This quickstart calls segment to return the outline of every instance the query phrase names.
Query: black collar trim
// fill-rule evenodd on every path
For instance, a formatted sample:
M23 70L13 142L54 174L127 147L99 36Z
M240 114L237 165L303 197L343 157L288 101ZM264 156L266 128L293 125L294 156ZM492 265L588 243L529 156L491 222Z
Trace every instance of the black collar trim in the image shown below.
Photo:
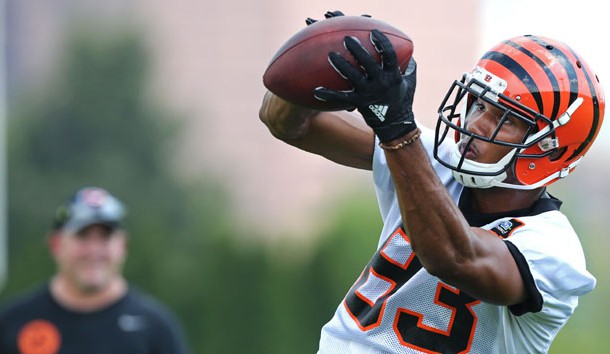
M471 193L469 188L464 188L458 203L459 208L468 222L470 226L476 227L480 227L499 219L509 217L513 218L537 215L549 211L560 209L562 202L558 199L545 192L542 195L531 207L500 213L491 213L487 214L475 212L472 207Z

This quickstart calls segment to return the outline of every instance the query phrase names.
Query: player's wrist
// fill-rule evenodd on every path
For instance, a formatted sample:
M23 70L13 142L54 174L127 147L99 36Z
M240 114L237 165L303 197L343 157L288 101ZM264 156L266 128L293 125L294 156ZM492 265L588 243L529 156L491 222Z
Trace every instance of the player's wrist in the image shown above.
M393 139L386 141L381 141L380 139L379 146L385 150L394 151L402 149L410 145L419 140L421 134L421 130L415 126L413 129Z
M392 121L388 121L384 124L380 124L372 127L380 142L387 143L401 138L417 129L417 126L414 120L413 112L405 112L401 117L393 119Z

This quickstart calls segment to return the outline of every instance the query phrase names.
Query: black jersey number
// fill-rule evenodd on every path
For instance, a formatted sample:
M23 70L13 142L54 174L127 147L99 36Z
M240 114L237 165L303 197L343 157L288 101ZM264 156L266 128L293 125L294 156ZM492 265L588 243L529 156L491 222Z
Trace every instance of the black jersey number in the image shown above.
M344 306L352 318L362 331L367 331L379 326L384 315L388 298L393 294L416 273L423 267L411 248L408 237L400 227L375 254L356 282L349 291L344 301ZM452 314L446 330L441 330L423 324L423 315L405 308L400 308L396 311L393 326L398 339L402 345L428 353L463 353L469 350L478 318L470 308L480 302L458 290L439 281L434 302L435 304L451 310Z

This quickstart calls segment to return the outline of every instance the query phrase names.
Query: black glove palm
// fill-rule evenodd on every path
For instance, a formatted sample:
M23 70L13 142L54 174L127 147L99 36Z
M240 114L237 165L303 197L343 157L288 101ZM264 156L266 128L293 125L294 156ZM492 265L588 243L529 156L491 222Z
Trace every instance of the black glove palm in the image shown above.
M416 83L416 63L412 58L405 74L401 74L394 49L388 38L378 30L372 30L371 35L371 40L376 50L381 55L382 63L378 64L371 55L355 37L345 37L344 42L345 46L364 69L364 73L350 63L338 53L329 53L329 59L332 65L337 72L352 83L354 90L346 91L338 91L320 87L315 89L314 93L315 97L321 100L340 103L348 107L356 108L361 113L365 120L382 142L390 141L406 134L416 128L412 107L413 99Z

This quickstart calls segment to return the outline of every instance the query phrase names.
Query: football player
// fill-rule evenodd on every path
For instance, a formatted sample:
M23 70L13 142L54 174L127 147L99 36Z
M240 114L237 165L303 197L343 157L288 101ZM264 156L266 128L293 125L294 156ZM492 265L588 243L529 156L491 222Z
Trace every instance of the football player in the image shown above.
M353 84L353 91L335 91L321 87L315 90L316 98L345 105L346 112L321 112L298 107L267 91L258 114L275 137L301 149L354 168L372 170L378 202L383 222L378 248L337 309L335 315L322 329L318 353L545 353L578 304L578 298L594 289L596 280L587 270L581 244L567 217L560 210L561 202L547 192L547 186L569 175L580 162L596 138L603 121L605 101L597 76L580 56L563 42L539 36L520 36L503 41L484 54L471 70L453 83L440 106L435 130L418 124L411 110L416 83L416 65L413 59L405 72L401 74L391 42L380 31L372 30L371 40L383 59L380 65L355 38L345 37L344 44L363 69L364 73L338 54L329 53L329 61L336 70Z

